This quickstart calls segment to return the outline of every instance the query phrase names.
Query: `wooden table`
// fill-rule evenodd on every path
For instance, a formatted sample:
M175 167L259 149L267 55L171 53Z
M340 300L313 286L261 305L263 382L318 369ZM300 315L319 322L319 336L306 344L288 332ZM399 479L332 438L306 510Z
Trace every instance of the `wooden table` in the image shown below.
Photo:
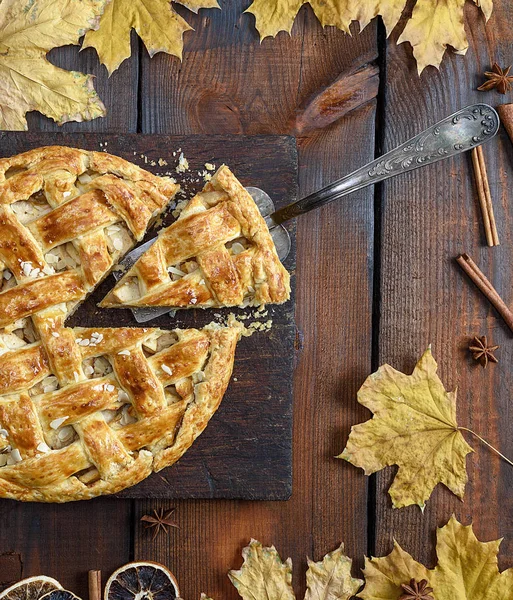
M344 448L351 425L369 418L369 413L356 403L356 392L368 374L386 361L407 373L430 342L447 388L459 387L459 423L477 430L509 456L513 455L513 422L511 418L513 341L511 332L454 265L454 257L463 250L470 253L496 285L506 302L513 302L513 249L511 193L513 147L503 132L486 150L501 246L492 250L486 247L468 155L425 168L305 216L298 221L297 323L302 339L295 375L294 492L289 502L173 501L180 530L153 542L138 520L160 502L105 499L62 506L24 505L3 501L0 510L0 551L21 554L23 576L42 573L59 578L63 584L85 597L88 569L101 568L106 575L131 558L162 561L176 573L186 598L198 598L202 590L218 600L238 597L225 574L241 564L240 550L253 537L277 547L282 556L294 559L294 587L302 598L307 555L317 560L343 540L358 572L365 554L381 555L391 550L393 536L416 558L433 565L435 528L445 523L453 512L465 523L472 521L480 540L503 537L500 567L513 566L513 469L472 439L477 452L468 458L469 481L464 504L439 485L422 515L417 507L393 510L386 491L394 474L393 468L368 479L355 467L332 458ZM323 31L308 7L302 10L290 37L283 33L260 44L251 14L240 15L250 0L221 0L223 12L212 10L185 16L197 31L186 35L184 62L162 54L150 60L141 43L133 36L133 56L108 80L93 51L67 47L51 53L51 59L63 66L97 74L96 86L109 111L108 117L88 123L69 123L62 128L69 131L259 134L294 132L295 119L311 98L337 79L370 63L380 66L379 95L331 125L298 136L301 194L306 194L356 168L451 112L476 101L503 102L502 96L475 92L483 71L495 60L508 65L513 55L513 5L507 0L495 0L495 13L486 31L479 10L469 1L466 8L471 46L466 57L451 55L445 59L439 73L431 68L418 79L409 46L387 43L381 26L374 22L353 39L331 27ZM500 364L485 371L470 361L466 348L470 336L487 334L500 346ZM28 120L32 130L58 130L51 122L33 113ZM10 559L14 569L22 569L16 556Z

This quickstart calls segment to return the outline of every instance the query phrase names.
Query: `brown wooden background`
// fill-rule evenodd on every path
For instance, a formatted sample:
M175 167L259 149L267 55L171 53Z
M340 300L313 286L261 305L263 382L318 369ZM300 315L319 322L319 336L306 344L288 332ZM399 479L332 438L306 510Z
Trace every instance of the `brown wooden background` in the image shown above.
M504 133L486 151L502 246L491 250L485 247L468 157L461 157L409 174L303 217L298 223L297 298L296 320L304 342L295 373L294 492L289 502L173 501L181 530L152 543L138 521L161 502L106 499L64 506L40 506L0 503L0 551L20 553L24 575L44 573L58 578L75 592L85 594L87 569L100 568L107 574L130 558L159 560L175 571L186 599L198 598L201 590L220 600L238 597L225 576L229 568L241 566L240 551L251 537L276 545L282 556L294 558L294 585L299 595L303 594L306 556L317 559L343 541L358 570L365 554L388 553L394 536L416 558L433 565L435 527L444 524L453 512L467 524L472 518L477 535L484 541L504 536L500 567L513 566L513 470L472 439L477 452L467 459L470 480L464 504L438 486L423 516L417 508L393 510L386 492L394 469L369 479L353 466L331 458L343 449L351 425L370 416L356 401L356 392L367 375L384 361L409 371L430 341L447 387L459 386L459 422L482 433L507 454L513 455L512 383L513 338L508 330L457 269L452 258L467 250L490 276L507 302L513 302L513 251L511 191L513 176L513 148ZM98 74L96 85L110 112L106 118L83 124L67 124L63 129L73 131L258 134L295 132L295 120L311 99L340 77L371 63L380 67L379 95L350 114L328 126L299 134L300 193L306 194L374 158L445 115L478 100L496 104L505 100L495 93L481 94L475 91L484 70L495 60L507 65L513 61L513 6L509 0L496 0L494 15L486 30L479 9L467 1L470 47L467 57L451 55L445 59L439 73L431 68L419 79L407 45L386 44L381 26L374 22L353 39L330 27L323 31L308 7L302 10L291 33L260 44L251 15L240 15L250 0L221 0L223 12L211 10L196 16L182 11L197 32L186 34L184 63L163 54L151 59L134 36L133 55L108 81L92 50L61 49L50 54L56 64ZM465 349L470 335L487 333L500 346L500 364L485 371L470 362ZM31 129L56 130L55 125L34 113L29 120ZM335 112L341 99L330 95ZM15 557L12 569L21 569Z

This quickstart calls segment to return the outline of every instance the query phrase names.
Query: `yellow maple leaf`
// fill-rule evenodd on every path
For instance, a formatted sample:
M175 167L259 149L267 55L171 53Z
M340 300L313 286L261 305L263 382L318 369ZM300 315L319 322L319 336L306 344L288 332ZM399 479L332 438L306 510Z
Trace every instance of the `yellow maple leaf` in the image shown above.
M317 17L323 26L333 25L349 33L349 27L352 21L358 21L362 29L376 16L381 15L389 35L398 23L408 0L254 0L247 11L255 15L257 29L262 39L268 36L276 36L279 31L290 32L297 13L304 4L310 4ZM452 46L457 53L464 54L468 48L468 41L465 33L463 13L466 0L417 0L411 19L407 24L398 41L400 43L407 41L412 44L414 55L417 60L419 74L428 65L439 66L447 46ZM476 5L480 6L487 21L491 15L493 8L493 0L473 0Z
M351 573L352 561L344 553L344 547L342 544L338 549L326 555L321 562L314 562L309 559L308 564L309 567L306 575L307 585L307 591L305 595L305 600L345 600L353 597L363 584L362 580L351 577Z
M366 559L364 569L365 587L357 597L367 600L397 599L402 593L401 584L408 584L412 578L419 582L424 579L433 590L432 597L441 600L511 600L513 596L513 568L499 573L497 557L501 540L483 543L477 539L471 526L462 526L453 515L446 525L437 531L437 546L438 565L430 571L417 562L395 542L393 551L387 557Z
M399 469L389 491L393 504L397 508L417 503L422 509L437 483L443 483L455 494L462 499L467 479L465 457L472 450L463 437L456 421L456 392L447 392L436 373L437 365L428 347L410 377L386 365L367 378L358 393L358 402L374 413L373 419L353 427L346 447L340 457L361 468L369 475L391 465L398 465Z
M169 0L111 0L100 20L98 29L92 31L88 31L84 39L83 47L93 47L97 50L101 63L105 65L110 76L131 53L130 42L130 36L131 28L135 30L144 43L151 57L160 52L165 52L173 55L182 58L184 32L193 28L173 9ZM220 8L216 0L176 0L195 13L201 8Z
M264 548L261 543L252 539L250 543L243 551L244 562L241 569L237 571L230 571L229 578L244 600L294 600L295 596L292 587L292 563L290 558L283 562L274 546ZM338 549L326 555L322 561L316 563L308 559L307 584L307 591L304 600L347 600L353 596L363 584L362 580L351 577L351 570L352 562L344 553L343 544Z
M292 562L290 557L284 564L274 546L266 548L256 540L251 540L250 545L244 548L242 553L244 562L240 570L228 572L230 580L244 600L276 599L283 600L294 600L295 596L292 587Z
M91 76L78 72L61 69L51 64L46 58L46 54L51 48L77 43L79 38L88 29L95 25L95 21L103 9L106 0L83 0L79 2L70 0L3 0L0 4L0 129L19 130L27 129L26 112L36 110L61 124L68 121L90 120L105 114L105 107L94 90Z
M439 66L448 45L452 46L457 54L465 54L469 46L464 25L464 8L466 0L446 0L442 3L438 0L418 0L414 8L411 20L407 24L397 43L401 43L407 41L411 43L418 68L420 74L429 65ZM481 6L487 20L491 15L493 7L492 0L473 0L477 5Z

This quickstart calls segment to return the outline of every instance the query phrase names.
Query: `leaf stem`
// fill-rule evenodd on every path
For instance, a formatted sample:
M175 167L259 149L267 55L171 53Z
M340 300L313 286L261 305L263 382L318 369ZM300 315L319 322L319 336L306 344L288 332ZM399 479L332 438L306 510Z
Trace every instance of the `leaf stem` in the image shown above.
M458 430L462 431L461 430L469 432L477 438L484 444L497 454L504 460L512 466L513 466L513 462L488 442L472 430L465 427L458 427Z

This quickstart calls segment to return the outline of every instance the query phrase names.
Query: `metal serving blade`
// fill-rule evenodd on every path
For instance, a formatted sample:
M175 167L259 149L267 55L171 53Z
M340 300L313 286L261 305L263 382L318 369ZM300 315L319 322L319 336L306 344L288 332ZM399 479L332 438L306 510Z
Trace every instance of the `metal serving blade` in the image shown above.
M247 187L246 189L255 202L270 229L272 228L272 234L280 259L283 260L288 254L290 250L290 238L286 229L281 225L276 225L270 219L270 215L275 212L275 207L273 202L267 193L259 188L251 187ZM118 270L113 272L115 279L119 280L125 272L129 270L142 254L156 241L156 237L129 252L119 263L123 267L122 271ZM177 309L172 309L165 307L157 307L153 308L132 308L131 310L137 323L145 323L167 313L175 313Z
M275 207L273 202L269 195L262 189L249 186L245 188L253 198L260 212L264 218L272 236L278 255L281 261L285 260L290 251L291 245L290 235L283 225L276 223L271 216L275 213Z
M128 253L119 263L124 268L121 270L117 270L113 272L114 277L117 281L123 277L124 273L128 271L143 253L151 247L158 237L155 237ZM138 323L145 323L169 312L173 312L172 310L166 307L158 307L154 308L138 308L140 309L130 308L133 314L135 319Z

